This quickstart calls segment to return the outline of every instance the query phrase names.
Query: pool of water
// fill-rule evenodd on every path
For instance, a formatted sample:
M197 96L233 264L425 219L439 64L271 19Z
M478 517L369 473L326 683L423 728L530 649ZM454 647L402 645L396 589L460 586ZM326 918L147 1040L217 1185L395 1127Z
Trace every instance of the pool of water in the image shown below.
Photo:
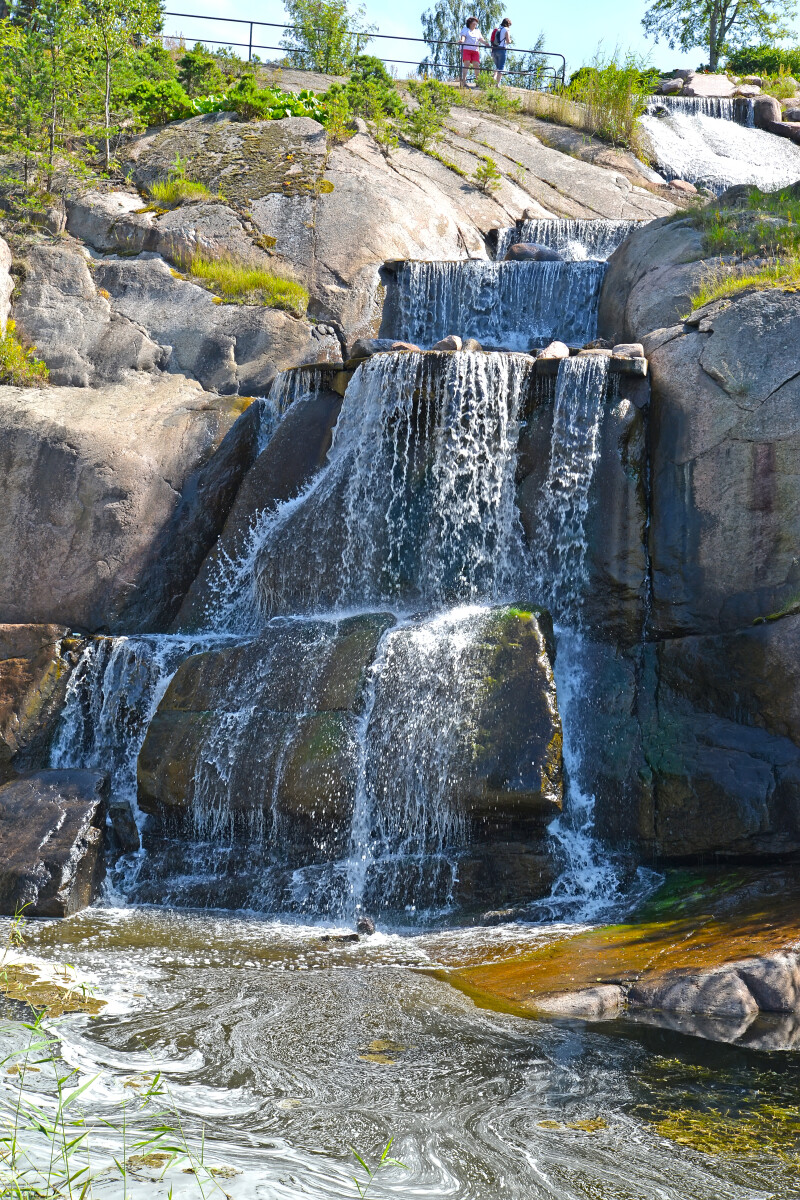
M355 1197L353 1146L370 1162L388 1141L407 1169L391 1168L377 1178L369 1196L515 1200L592 1198L596 1200L736 1200L800 1196L797 1120L800 1078L795 1055L752 1052L629 1024L547 1023L478 1007L437 973L528 948L564 932L564 927L507 926L374 935L356 943L338 940L350 931L223 913L97 908L62 922L30 923L27 949L52 963L71 963L110 1003L98 1017L77 1014L52 1022L73 1081L91 1081L80 1101L97 1142L96 1161L118 1148L121 1112L133 1112L156 1073L160 1071L171 1122L217 1172L203 1183L185 1160L163 1173L139 1162L126 1187L131 1196L227 1195L235 1198ZM121 1196L121 1181L112 1163L95 1187L95 1195ZM6 1047L29 1035L17 1021L2 1030ZM43 1097L48 1089L44 1072L30 1079ZM19 1083L6 1069L1 1079L6 1094Z

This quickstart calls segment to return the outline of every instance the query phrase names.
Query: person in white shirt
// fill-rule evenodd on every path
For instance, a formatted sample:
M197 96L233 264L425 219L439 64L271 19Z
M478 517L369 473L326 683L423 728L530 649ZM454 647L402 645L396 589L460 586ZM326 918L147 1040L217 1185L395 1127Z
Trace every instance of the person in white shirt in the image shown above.
M474 71L479 68L480 59L479 46L490 46L478 28L479 23L477 17L471 17L466 20L459 39L462 46L462 57L461 80L462 86L474 87L476 82L468 83L467 74L470 69Z
M491 52L495 67L494 79L496 86L500 85L505 68L507 52L511 41L509 29L512 23L509 18L504 18L499 27L494 33Z

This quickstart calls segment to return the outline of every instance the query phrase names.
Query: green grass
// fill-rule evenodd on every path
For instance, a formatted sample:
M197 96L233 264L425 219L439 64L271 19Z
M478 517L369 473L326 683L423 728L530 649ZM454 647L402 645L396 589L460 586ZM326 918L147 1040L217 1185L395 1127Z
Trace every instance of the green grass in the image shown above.
M730 205L712 204L696 213L693 220L702 231L705 250L719 258L709 268L692 297L692 310L697 309L714 300L733 296L746 291L780 288L791 292L800 286L800 186L794 186L767 194L754 187L745 197ZM722 256L732 257L733 261L723 262Z
M743 270L738 266L718 263L710 268L691 298L692 310L696 310L715 300L734 296L744 292L755 290L781 289L788 292L800 292L800 256L794 256L755 267L751 270Z
M276 275L262 267L224 256L212 259L198 254L191 260L186 269L190 275L202 281L223 299L233 303L259 305L291 312L297 316L305 316L309 300L308 290L296 281Z
M34 351L23 346L16 335L14 320L8 319L6 332L0 339L0 384L22 387L44 387L50 375L47 366L35 357Z
M182 176L172 176L165 181L157 182L152 185L149 190L150 197L156 205L167 208L174 208L185 202L212 199L212 193L203 183L187 179Z

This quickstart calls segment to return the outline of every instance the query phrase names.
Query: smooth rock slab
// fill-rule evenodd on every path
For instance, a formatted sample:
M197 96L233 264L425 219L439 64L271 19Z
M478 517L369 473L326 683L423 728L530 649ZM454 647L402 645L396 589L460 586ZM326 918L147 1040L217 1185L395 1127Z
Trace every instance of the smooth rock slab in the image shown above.
M23 910L25 917L64 917L87 907L97 896L104 872L103 845L108 781L102 772L83 770L44 770L26 774L0 788L0 912L9 916Z

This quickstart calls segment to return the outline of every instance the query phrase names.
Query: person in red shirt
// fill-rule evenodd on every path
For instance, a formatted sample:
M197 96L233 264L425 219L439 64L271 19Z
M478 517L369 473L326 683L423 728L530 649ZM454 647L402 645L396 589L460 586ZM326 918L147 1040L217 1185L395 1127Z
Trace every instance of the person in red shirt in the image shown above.
M479 23L477 18L473 16L467 19L463 28L459 39L462 46L462 57L461 80L462 86L474 87L476 82L468 83L467 74L470 69L474 72L479 68L480 59L479 46L489 47L490 43L482 35L478 27Z

